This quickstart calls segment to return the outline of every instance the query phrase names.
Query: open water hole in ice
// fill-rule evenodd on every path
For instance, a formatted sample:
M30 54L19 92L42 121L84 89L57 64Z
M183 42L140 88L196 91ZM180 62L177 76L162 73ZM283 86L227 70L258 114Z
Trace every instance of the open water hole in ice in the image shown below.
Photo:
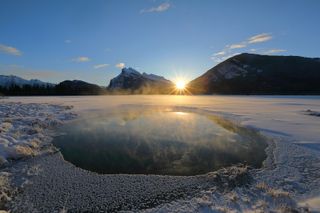
M69 123L58 129L59 135L53 139L53 144L60 149L64 159L81 168L103 174L147 174L170 175L181 175L185 176L203 174L228 166L239 163L243 163L259 168L266 157L265 150L267 144L264 138L254 130L242 127L220 117L208 113L189 110L166 109L162 110L135 110L117 110L116 112L98 113L90 116L86 116Z

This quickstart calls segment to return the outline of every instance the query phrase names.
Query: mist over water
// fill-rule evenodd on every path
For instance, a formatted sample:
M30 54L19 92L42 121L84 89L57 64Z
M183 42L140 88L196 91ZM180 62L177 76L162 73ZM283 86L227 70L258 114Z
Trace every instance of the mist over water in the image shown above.
M130 107L123 110L113 111L90 115L65 125L59 131L65 133L56 137L53 142L61 151L66 160L83 169L105 174L149 174L172 175L192 175L203 174L227 166L238 163L246 163L254 167L259 167L266 156L264 150L266 146L264 139L257 133L252 130L239 127L228 121L208 113L191 110L184 110L171 108L159 109L139 109Z

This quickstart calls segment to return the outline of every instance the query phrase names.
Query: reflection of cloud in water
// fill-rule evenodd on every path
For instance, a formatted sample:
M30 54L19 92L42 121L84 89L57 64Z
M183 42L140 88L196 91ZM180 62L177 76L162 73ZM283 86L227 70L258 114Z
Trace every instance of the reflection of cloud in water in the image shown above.
M136 173L157 174L190 175L206 173L231 164L247 162L254 166L259 166L265 157L264 150L266 144L260 142L264 140L255 131L241 127L219 117L206 113L196 113L187 110L136 108L127 109L89 117L67 125L63 128L68 134L55 139L54 144L60 148L65 159L82 168L103 173Z

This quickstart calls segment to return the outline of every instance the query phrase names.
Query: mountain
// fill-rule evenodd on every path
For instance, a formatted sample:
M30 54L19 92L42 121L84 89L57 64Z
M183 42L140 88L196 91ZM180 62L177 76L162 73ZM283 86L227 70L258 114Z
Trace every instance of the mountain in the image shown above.
M105 93L105 89L97 85L93 84L78 80L67 80L60 83L55 86L55 93L59 95L97 95Z
M0 75L0 87L7 88L15 86L22 87L28 85L26 86L36 87L34 86L43 87L53 87L54 85L55 84L40 81L40 80L35 79L27 80L17 76L11 75L8 76L4 75Z
M105 94L106 92L105 88L103 88L97 85L88 83L83 81L75 80L72 81L68 80L62 82L58 84L47 83L36 79L28 80L15 76L8 76L0 75L0 95L24 96L33 95L94 95Z
M127 93L142 94L169 94L173 87L173 83L161 76L158 76L153 74L141 73L132 68L123 68L120 74L111 80L108 87L108 91L119 92Z
M293 94L320 94L320 58L309 58L294 56L270 56L244 53L228 59L209 70L201 76L195 79L188 84L189 90L194 94Z

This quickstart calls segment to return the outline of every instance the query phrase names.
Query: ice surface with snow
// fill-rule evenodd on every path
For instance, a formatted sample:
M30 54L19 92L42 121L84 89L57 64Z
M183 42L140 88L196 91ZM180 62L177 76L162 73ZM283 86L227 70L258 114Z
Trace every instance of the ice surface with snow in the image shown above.
M10 161L28 157L37 155L43 152L48 146L51 139L48 134L48 131L57 126L62 124L62 122L75 116L71 113L66 111L71 107L46 104L25 104L17 102L0 102L0 161L1 165L8 163Z
M73 105L72 112L76 113L79 117L106 110L115 111L122 105L159 106L165 107L170 106L185 107L191 110L200 109L223 117L241 126L254 129L268 139L269 146L266 151L268 156L261 169L253 169L242 167L227 168L201 176L194 176L181 178L177 177L150 175L100 175L80 169L65 161L59 153L44 155L37 155L33 158L13 164L11 167L3 168L0 175L0 187L3 197L7 197L9 207L15 212L64 210L77 211L84 209L89 211L118 210L129 210L151 212L283 212L296 211L300 212L319 211L320 207L320 147L319 128L320 96L314 96L87 96L83 97L18 97L6 99L0 102L1 138L5 138L2 143L2 148L20 145L31 144L28 132L45 138L51 136L45 128L52 123L59 123L72 116L64 106ZM14 196L10 196L8 182L15 188L19 189ZM2 149L3 160L7 162L10 152ZM35 119L37 129L30 126Z

